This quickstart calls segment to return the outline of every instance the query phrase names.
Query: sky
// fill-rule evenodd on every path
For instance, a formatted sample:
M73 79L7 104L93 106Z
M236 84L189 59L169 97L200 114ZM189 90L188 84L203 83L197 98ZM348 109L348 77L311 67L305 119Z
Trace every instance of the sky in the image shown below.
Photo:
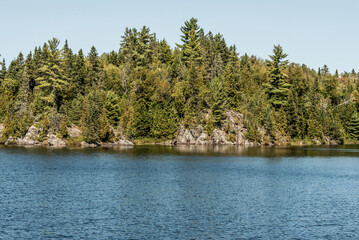
M304 64L315 69L326 64L332 73L337 69L341 72L354 70L359 71L359 19L357 15L359 8L359 1L355 0L210 0L203 1L197 0L134 0L130 1L100 0L0 0L0 14L1 18L0 37L0 50L1 58L5 58L7 64L18 55L20 51L26 55L37 46L42 46L44 42L54 37L58 38L62 45L67 38L70 48L77 52L81 47L87 54L93 44L99 53L108 52L119 49L122 36L126 27L140 28L144 25L148 26L156 35L158 39L165 39L173 47L180 42L180 28L183 24L192 17L198 18L198 24L207 32L222 33L228 45L235 44L240 55L245 53L265 59L272 53L273 45L280 44L288 55L288 61Z

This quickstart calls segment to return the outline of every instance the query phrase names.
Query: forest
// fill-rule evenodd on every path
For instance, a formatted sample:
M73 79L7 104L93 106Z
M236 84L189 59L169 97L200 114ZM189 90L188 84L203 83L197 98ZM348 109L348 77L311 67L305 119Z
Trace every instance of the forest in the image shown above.
M339 144L348 143L359 143L359 73L354 71L339 73L335 70L331 73L326 65L318 69L313 69L303 64L293 63L289 61L284 49L279 45L273 46L273 53L266 60L252 55L239 54L235 46L228 46L223 36L219 33L206 32L199 26L197 18L190 18L181 28L181 43L172 47L164 40L158 40L146 25L140 29L127 28L119 41L120 49L107 53L99 54L93 45L88 55L82 51L73 52L66 40L62 46L56 37L49 40L26 55L20 52L17 58L8 63L3 60L0 67L0 121L3 126L0 142L4 144L9 137L22 138L27 132L30 126L35 125L40 129L39 142L44 141L50 131L60 138L73 143L85 142L89 143L110 142L116 141L119 136L137 142L157 142L176 139L180 125L188 130L201 124L209 137L215 129L224 129L231 139L231 132L225 126L225 112L232 110L242 114L245 138L251 142L261 144L276 144L282 139L289 143L294 142L323 143L326 138ZM81 136L71 140L67 129L72 126L77 126L81 131Z

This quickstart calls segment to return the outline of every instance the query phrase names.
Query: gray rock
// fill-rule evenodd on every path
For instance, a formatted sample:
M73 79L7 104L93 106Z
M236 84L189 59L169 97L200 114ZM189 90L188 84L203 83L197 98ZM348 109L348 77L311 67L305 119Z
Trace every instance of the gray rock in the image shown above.
M176 140L176 144L193 144L193 146L196 142L196 140L192 133L189 129L185 129L184 126L181 125L178 131L177 139Z
M92 143L87 143L83 141L82 143L81 141L81 147L92 148L97 147L100 145Z
M40 129L36 128L35 126L31 126L28 130L26 134L23 138L19 139L18 140L18 145L32 145L39 144L38 137L39 137Z
M17 145L18 143L17 139L15 139L15 138L11 136L12 137L9 137L5 143L5 145Z
M4 126L3 124L0 124L0 137L1 137L3 132Z
M226 138L227 135L225 131L217 129L215 129L212 134L211 139L213 143L213 144L218 145L233 145L236 143L228 141Z
M101 143L101 147L107 148L111 148L116 147L119 145L117 143L109 142L104 142L106 143Z
M49 134L48 137L47 141L50 146L60 147L62 146L66 146L66 142L61 139L56 137L55 135L51 134Z
M132 146L135 144L130 141L125 139L119 139L117 143L119 145L125 145Z
M200 136L197 139L195 144L198 145L208 145L210 143L209 140L208 134L204 132L202 132Z
M67 128L67 129L70 137L73 138L77 138L81 136L82 132L78 127L74 126L70 127Z

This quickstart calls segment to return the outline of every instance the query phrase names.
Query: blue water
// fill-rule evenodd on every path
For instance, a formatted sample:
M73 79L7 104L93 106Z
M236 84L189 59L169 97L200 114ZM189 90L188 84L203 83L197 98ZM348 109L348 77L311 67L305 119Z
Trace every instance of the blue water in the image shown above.
M106 149L63 149L41 148L0 147L0 239L359 239L359 146L346 146L337 148L251 148L247 149L229 148L187 148L141 147L114 150Z

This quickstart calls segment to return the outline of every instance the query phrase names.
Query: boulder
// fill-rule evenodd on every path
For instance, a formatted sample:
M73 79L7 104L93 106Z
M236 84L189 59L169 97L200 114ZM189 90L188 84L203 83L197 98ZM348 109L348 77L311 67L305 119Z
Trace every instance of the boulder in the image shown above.
M197 139L195 144L198 145L207 145L209 144L209 140L208 140L209 138L207 134L208 133L202 132L200 136Z
M66 142L61 139L56 137L55 135L51 134L48 135L47 144L48 142L49 146L53 146L57 147L66 146Z
M97 147L100 145L93 143L87 143L83 141L81 143L81 147L92 148Z
M0 124L0 137L1 137L4 129L4 125L2 124Z
M177 139L175 140L176 144L195 144L196 142L196 140L192 133L189 129L185 129L184 126L181 125L178 131Z
M11 138L10 136L4 144L7 145L17 145L18 143L17 139L15 139L15 138L11 136Z
M246 141L246 139L243 132L241 131L236 131L236 144L239 145L245 145Z
M39 137L40 129L34 126L31 126L28 130L26 134L23 138L17 140L19 146L20 145L32 145L39 144L38 137Z
M235 143L227 140L226 137L227 136L225 131L217 129L215 129L212 134L211 139L213 143L213 144L218 145L234 145Z
M111 148L116 147L119 145L117 143L111 142L103 142L102 144L101 142L101 147L106 148Z
M135 144L130 141L126 139L119 139L117 143L119 145L125 145L132 146Z
M72 138L76 138L80 137L82 133L80 129L78 127L74 126L70 127L67 127L68 132L70 137Z

